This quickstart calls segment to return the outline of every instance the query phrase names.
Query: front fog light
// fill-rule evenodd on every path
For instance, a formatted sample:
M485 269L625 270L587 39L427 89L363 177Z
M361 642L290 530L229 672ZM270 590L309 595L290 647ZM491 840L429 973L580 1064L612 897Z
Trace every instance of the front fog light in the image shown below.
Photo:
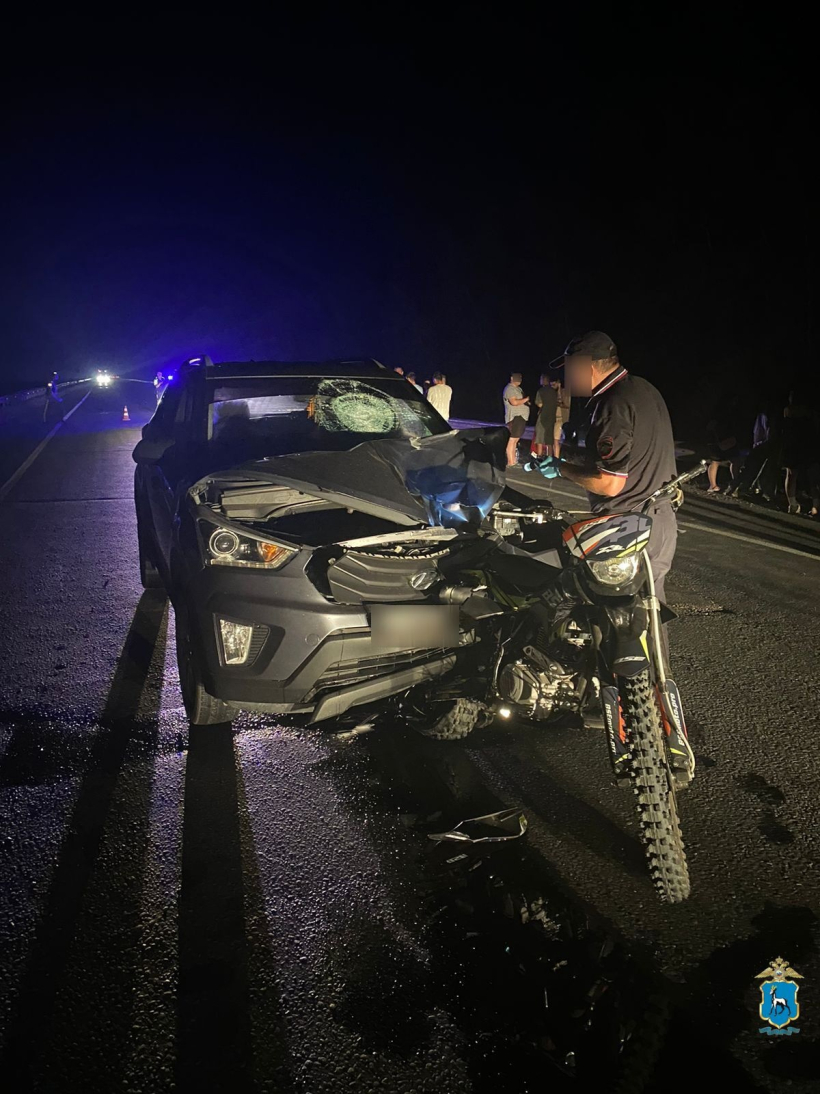
M619 586L630 582L637 575L640 559L640 554L632 554L621 558L589 562L590 568L595 579L602 584L613 586Z
M253 631L253 626L240 624L220 617L219 623L223 655L226 664L242 664L246 662L249 655Z

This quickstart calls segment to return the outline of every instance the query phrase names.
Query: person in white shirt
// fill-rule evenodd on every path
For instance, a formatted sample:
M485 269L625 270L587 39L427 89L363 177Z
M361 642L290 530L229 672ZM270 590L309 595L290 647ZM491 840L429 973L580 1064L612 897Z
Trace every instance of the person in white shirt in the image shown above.
M421 385L417 383L416 378L416 373L412 371L405 374L405 378L419 391L419 393L423 394L423 389Z
M428 394L428 400L431 404L441 415L444 419L449 419L450 405L452 394L452 388L447 384L445 375L440 372L435 372L433 376L433 383L430 388Z

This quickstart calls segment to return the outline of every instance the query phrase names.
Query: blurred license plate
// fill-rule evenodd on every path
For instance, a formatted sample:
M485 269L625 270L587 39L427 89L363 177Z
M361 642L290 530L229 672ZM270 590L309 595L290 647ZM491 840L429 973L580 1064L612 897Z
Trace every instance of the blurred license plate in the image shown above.
M459 613L457 605L402 605L376 604L371 606L371 646L375 651L388 650L427 649L459 645Z

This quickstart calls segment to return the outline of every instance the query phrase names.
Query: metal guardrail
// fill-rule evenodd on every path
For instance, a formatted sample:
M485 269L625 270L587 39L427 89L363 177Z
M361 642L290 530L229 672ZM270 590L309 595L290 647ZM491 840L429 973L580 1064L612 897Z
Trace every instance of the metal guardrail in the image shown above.
M0 408L10 404L24 402L37 397L44 397L48 384L46 383L35 388L27 389L2 395L0 395ZM58 392L77 385L90 382L88 378L85 379L68 381L58 384Z

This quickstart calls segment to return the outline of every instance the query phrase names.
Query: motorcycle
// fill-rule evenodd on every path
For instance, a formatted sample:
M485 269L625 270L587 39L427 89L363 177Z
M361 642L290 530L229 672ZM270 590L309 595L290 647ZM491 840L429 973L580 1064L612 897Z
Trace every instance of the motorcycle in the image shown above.
M706 471L704 462L674 479L630 512L578 520L547 502L516 507L508 500L497 502L489 515L490 528L467 549L439 563L449 582L438 592L440 602L459 605L462 629L469 638L459 672L404 697L402 711L419 732L438 739L455 740L497 717L546 724L586 717L597 709L602 715L615 784L633 790L642 841L654 885L662 901L675 904L690 895L690 881L675 796L695 778L695 758L689 742L679 690L670 672L663 628L675 616L656 596L652 567L646 551L652 528L651 510L660 503L678 507L684 498L680 486Z

